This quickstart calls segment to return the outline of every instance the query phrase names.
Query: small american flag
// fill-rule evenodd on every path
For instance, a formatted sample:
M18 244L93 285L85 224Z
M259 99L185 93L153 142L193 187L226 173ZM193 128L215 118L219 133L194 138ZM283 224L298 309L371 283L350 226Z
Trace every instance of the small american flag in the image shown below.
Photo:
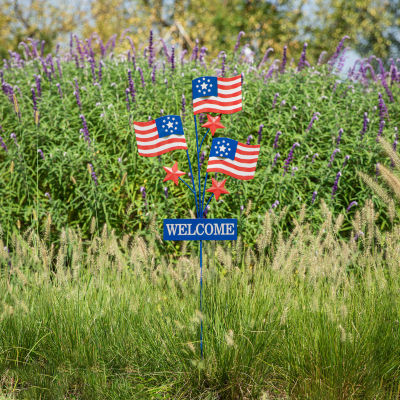
M186 140L185 140L182 122L180 116L172 115L168 115L146 122L133 122L139 155L147 157L154 157L171 151L180 149L187 150Z
M211 77L209 76L196 78L192 82L193 110L195 115L199 113L212 112L226 114L231 114L242 110L242 84L241 75L229 78Z
M260 150L260 145L247 145L229 138L214 138L212 141L210 154L207 168L207 172L220 172L240 180L249 180L254 178L257 163Z

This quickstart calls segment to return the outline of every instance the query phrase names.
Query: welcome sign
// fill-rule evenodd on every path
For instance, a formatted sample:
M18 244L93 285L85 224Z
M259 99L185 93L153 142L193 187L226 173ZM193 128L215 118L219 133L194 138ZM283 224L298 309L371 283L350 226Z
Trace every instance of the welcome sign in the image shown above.
M175 241L190 240L237 240L237 219L212 219L198 218L196 219L165 219L163 222L163 239Z

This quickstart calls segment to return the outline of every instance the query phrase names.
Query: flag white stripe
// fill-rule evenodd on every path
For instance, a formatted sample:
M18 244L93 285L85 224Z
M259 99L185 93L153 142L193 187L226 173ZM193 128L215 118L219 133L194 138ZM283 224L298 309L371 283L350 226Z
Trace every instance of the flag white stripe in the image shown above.
M228 172L231 172L239 176L253 176L255 175L255 171L248 172L240 171L234 168L232 168L223 164L214 164L207 167L207 172L213 172L209 170L218 168L224 170Z
M157 148L145 150L141 149L138 149L140 155L141 154L145 154L156 153L162 151L162 150L175 147L180 146L184 147L184 149L187 149L187 147L185 143L178 143L174 142L176 143L165 144L167 145L157 147Z
M239 93L241 92L241 88L239 86L238 88L228 89L218 89L218 94L232 94Z
M234 97L224 98L214 96L202 97L201 97L194 99L193 103L195 104L201 101L213 100L217 101L221 103L227 103L242 99L242 95L241 94L239 95Z
M139 126L134 124L134 127L135 131L142 131L142 132L151 130L155 128L156 128L156 124L154 123L155 124L144 126Z
M155 145L164 142L165 140L174 139L185 139L184 135L170 135L151 141L145 141L143 142L139 140L137 140L137 143L144 146L145 145ZM186 144L182 142L181 144ZM178 143L180 142L176 142L174 143Z
M249 148L247 147L241 146L239 142L237 148L238 149L241 151L248 152L253 152L257 151L259 154L260 148L258 147Z
M209 161L225 161L225 162L230 164L230 165L239 167L248 168L256 167L257 163L257 157L254 161L256 162L241 162L229 159L218 157L211 157L210 156ZM213 164L212 167L213 167L219 164Z
M157 132L153 132L148 134L139 134L135 132L137 138L141 139L146 138L158 137L158 133Z

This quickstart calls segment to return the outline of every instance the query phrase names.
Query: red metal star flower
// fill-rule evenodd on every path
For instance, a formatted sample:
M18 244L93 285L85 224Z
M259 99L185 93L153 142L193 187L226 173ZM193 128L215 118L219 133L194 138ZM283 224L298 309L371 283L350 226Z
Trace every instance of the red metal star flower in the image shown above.
M220 182L216 181L213 177L212 179L212 187L206 190L208 192L214 193L215 199L218 200L221 194L228 194L230 193L224 186L226 182L226 179Z
M207 114L207 116L208 122L207 122L201 126L204 127L209 128L213 136L216 130L217 129L221 129L226 127L220 123L220 116L212 117L211 115Z
M176 186L179 182L179 177L186 174L187 173L178 170L178 164L176 161L175 164L171 167L173 168L163 166L163 167L167 174L163 181L164 182L169 180L173 180Z

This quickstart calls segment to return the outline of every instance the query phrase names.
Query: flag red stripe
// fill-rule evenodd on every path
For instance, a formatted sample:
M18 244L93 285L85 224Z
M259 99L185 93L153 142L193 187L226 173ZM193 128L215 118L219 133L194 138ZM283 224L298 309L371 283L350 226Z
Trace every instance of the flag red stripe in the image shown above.
M218 81L227 82L233 81L239 79L237 78L241 78L241 75L236 75L238 76L230 77L221 77L217 78Z
M241 180L250 180L254 178L254 175L248 176L239 175L231 172L232 171L227 171L221 168L210 168L212 169L207 169L207 172L218 172L223 173L234 178Z
M148 150L153 149L155 149L166 144L175 143L186 143L185 138L181 138L183 139L168 139L157 144L153 145L142 145L138 140L137 143L138 149Z
M134 121L133 123L139 126L148 126L154 124L155 124L155 120L151 120L153 121L143 122L138 122Z
M212 112L224 114L232 114L242 110L242 105L239 106L239 107L228 110L222 110L211 107L207 107L205 104L204 108L201 108L196 111L194 111L195 116L196 115L200 113Z
M222 164L235 170L239 172L239 171L246 172L252 172L256 170L256 167L246 168L248 167L241 167L234 165L230 164L228 161L222 160L209 160L208 164L207 171L210 169L208 167L217 164Z
M141 131L138 130L137 132L135 129L135 133L140 135L144 135L152 133L157 132L157 127L153 127L155 128L149 128L149 130Z
M214 100L210 99L208 100L204 100L194 103L194 107L197 107L203 105L211 105L230 106L242 104L242 99L237 100L230 102L222 102L218 100Z
M240 90L239 92L237 92L230 94L222 94L222 93L218 95L218 98L228 98L235 97L242 94Z

